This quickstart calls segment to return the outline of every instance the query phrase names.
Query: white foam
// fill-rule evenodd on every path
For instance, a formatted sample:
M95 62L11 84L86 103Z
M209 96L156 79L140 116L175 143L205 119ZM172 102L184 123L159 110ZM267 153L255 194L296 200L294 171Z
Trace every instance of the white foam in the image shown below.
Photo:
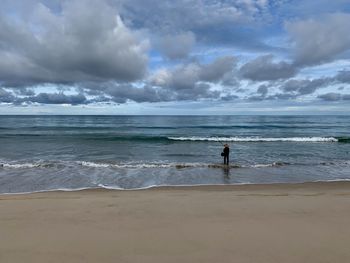
M99 163L83 161L82 162L78 162L83 166L84 166L96 168L109 168L130 169L134 169L153 168L183 168L207 166L206 164L196 163L123 163L119 164L103 163Z
M168 137L168 139L178 141L203 141L226 142L336 142L339 140L333 137L283 137L277 138L253 137L255 136L249 137L205 137L191 136L189 137Z
M32 168L41 167L42 165L43 164L35 163L26 163L16 164L6 163L2 163L1 165L0 163L0 167L16 169L27 168Z
M86 161L81 161L83 162L79 162L77 163L83 166L98 168L106 168L111 166L111 164L101 163L90 162Z

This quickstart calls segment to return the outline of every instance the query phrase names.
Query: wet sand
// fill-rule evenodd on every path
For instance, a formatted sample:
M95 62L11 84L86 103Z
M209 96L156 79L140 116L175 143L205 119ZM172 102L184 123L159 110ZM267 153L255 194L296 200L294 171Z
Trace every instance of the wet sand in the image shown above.
M230 186L172 187L133 191L101 190L88 190L73 192L53 192L18 195L0 195L0 262L61 262L202 262L235 262L286 263L305 262L309 263L334 262L350 262L350 182L322 183Z

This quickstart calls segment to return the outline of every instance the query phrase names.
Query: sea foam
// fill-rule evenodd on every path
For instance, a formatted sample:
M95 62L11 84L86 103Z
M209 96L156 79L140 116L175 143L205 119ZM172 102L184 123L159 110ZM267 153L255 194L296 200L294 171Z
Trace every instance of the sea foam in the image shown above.
M180 141L200 141L227 142L338 142L338 139L333 137L284 137L278 138L270 137L272 138L258 137L253 137L255 136L247 137L207 137L192 136L188 137L168 137L169 140Z

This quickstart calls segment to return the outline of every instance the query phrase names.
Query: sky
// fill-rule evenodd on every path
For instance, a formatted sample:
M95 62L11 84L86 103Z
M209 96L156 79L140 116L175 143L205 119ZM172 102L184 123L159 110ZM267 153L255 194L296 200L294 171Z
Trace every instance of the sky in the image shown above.
M163 114L218 115L229 114L350 114L350 0L120 0L0 0L0 114Z

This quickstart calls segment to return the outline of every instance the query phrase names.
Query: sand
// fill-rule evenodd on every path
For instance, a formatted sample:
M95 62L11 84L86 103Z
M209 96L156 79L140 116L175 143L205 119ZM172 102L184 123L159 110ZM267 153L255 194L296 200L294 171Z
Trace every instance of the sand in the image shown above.
M25 262L97 262L202 262L236 262L240 263L253 262L265 263L314 262L350 262L350 183L338 182L334 183L314 183L290 185L228 186L165 188L135 191L89 190L73 192L54 192L18 195L0 195L0 262L8 263Z

